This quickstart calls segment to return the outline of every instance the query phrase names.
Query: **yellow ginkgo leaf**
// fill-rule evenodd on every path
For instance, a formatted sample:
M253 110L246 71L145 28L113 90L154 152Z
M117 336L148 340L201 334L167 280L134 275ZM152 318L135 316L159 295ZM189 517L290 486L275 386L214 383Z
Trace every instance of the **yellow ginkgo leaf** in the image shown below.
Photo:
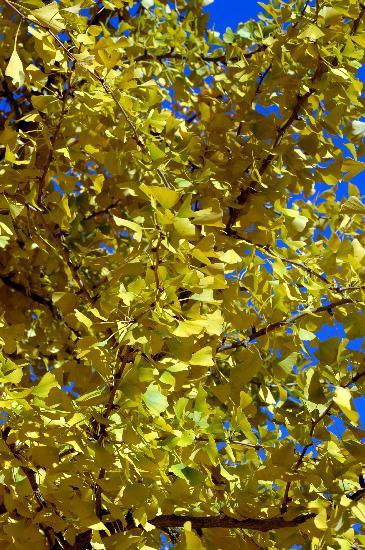
M5 75L11 77L14 83L18 83L20 88L24 84L24 80L25 76L22 62L15 48L14 48L5 72Z
M39 22L47 27L52 30L58 33L64 29L64 22L59 12L58 3L54 2L33 11L32 14Z
M340 409L345 415L353 424L357 425L359 419L359 415L356 410L354 410L351 392L348 388L338 387L336 389L335 396L333 400Z

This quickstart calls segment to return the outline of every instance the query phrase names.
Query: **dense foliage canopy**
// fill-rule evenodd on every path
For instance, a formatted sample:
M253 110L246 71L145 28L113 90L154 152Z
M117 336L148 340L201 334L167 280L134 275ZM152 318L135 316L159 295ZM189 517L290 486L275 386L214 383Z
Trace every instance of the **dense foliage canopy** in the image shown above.
M365 522L363 428L353 402L365 390L364 352L351 342L364 335L365 241L362 223L365 210L353 178L364 169L364 98L357 74L363 60L365 43L364 6L356 0L270 1L259 17L221 35L210 28L204 0L115 0L48 3L39 0L1 1L0 108L0 275L1 411L0 544L2 549L160 548L160 535L181 549L317 548L348 550L365 546L365 537L354 525ZM332 426L342 426L340 437Z

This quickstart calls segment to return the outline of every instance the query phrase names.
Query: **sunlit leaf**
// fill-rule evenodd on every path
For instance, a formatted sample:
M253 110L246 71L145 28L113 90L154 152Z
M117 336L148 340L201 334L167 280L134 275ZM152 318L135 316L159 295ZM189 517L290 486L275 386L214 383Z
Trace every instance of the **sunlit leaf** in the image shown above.
M12 53L9 61L5 71L5 75L11 77L14 83L18 83L19 87L23 86L25 77L23 65L21 60L15 48Z

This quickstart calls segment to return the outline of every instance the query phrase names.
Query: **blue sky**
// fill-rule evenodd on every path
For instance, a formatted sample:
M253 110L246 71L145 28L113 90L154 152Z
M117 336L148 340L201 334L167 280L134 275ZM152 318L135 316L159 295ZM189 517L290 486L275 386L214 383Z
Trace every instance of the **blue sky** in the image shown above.
M235 31L239 22L243 22L256 17L257 13L262 10L256 0L216 0L208 6L207 10L211 14L210 23L210 27L214 26L216 31L223 32L229 26Z

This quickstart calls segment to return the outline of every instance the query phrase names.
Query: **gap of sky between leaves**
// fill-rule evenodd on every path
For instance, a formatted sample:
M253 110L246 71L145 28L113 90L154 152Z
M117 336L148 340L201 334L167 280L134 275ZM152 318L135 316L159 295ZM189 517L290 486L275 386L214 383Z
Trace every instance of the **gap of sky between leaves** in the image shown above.
M219 32L223 34L228 26L235 32L239 23L248 21L250 19L256 19L260 11L263 11L256 0L216 0L206 7L206 11L210 14L209 25ZM333 345L333 338L337 338L339 343L341 339L346 337L342 324L334 321L332 325L323 324L321 330L317 332L317 337L323 341L329 340L329 345ZM344 430L344 425L340 416L332 416L333 423L330 429L340 439ZM360 416L360 426L365 427L365 396L355 399L355 404ZM363 172L352 180L358 187L361 195L365 193L365 177ZM358 350L364 349L364 338L359 338L349 342L347 347L351 349ZM342 182L336 198L339 200L348 195L348 187L346 182ZM311 362L314 366L317 362L314 355L316 348L307 342L307 348L311 356ZM284 425L279 428L278 439L282 439L290 435ZM338 136L336 143L344 152L344 156L349 156L348 151L343 144L342 139ZM268 412L268 429L273 430L277 429L276 425L271 422L273 415ZM362 67L359 72L359 77L363 82L365 79L365 67ZM323 191L326 187L325 185L317 184L318 191ZM296 198L304 198L301 196L291 198L290 203L294 203ZM315 446L307 450L316 453ZM360 525L352 526L357 530L361 529ZM324 235L329 238L330 234Z
M261 9L261 7L256 0L216 0L205 9L210 15L209 26L222 34L228 26L235 32L239 23L248 21L250 19L256 19ZM341 339L345 337L343 326L339 323L333 322L332 326L324 323L321 329L317 334L318 338L323 341L330 340L328 345L333 345L333 338L337 338L339 343ZM360 424L365 427L365 396L355 399L357 409L360 415ZM344 428L341 417L332 417L333 425L331 431L339 437L343 434ZM361 194L365 193L365 179L362 174L353 179L353 183L357 185ZM351 349L358 350L362 349L364 344L364 338L360 338L349 342L347 347ZM348 190L347 182L342 182L337 196L337 199L347 196ZM314 355L316 348L307 341L307 348L310 354L311 364L315 365L317 361ZM348 155L348 150L344 147L342 139L338 136L336 144L344 151L344 156ZM279 439L289 436L285 426L281 426L279 433ZM275 424L270 421L270 415L268 415L268 429L276 430ZM364 80L365 74L364 66L359 72L359 76ZM317 183L317 191L322 191L327 187ZM290 205L297 199L303 199L303 196L290 198ZM316 452L313 448L307 452ZM263 113L259 106L255 107ZM330 234L324 234L328 239Z
M235 32L239 23L248 21L250 19L257 19L259 12L263 10L256 0L215 0L204 9L210 14L209 27L223 34L228 26ZM345 335L342 325L334 321L332 325L324 324L317 334L318 339L322 341L329 341L328 345L333 346L337 337L338 344ZM266 409L268 430L278 430L278 439L283 439L291 436L284 425L278 428L272 421L274 415ZM345 428L340 416L332 416L333 423L330 430L340 439ZM365 428L365 396L355 399L357 409L360 415L360 425ZM308 358L314 366L317 362L315 355L316 348L310 342L306 342L308 353ZM361 174L352 180L358 187L361 194L365 194L365 177ZM347 348L360 350L364 349L364 337L349 342ZM348 194L348 186L346 182L341 182L337 196L338 201ZM79 396L74 388L74 382L62 389L75 397ZM349 156L348 150L344 147L342 139L338 136L336 143L344 152L344 156ZM299 199L303 200L304 196L300 195L289 198L289 206ZM327 187L319 182L316 186L317 195ZM307 451L316 454L315 448L320 442L314 440L314 445ZM115 251L100 243L101 247L107 254ZM365 80L365 67L359 71L360 80ZM170 547L165 537L160 537L164 548ZM259 104L256 108L263 114L269 114L268 109L261 109ZM62 189L53 180L54 188L62 194ZM5 104L0 106L0 112L8 110ZM265 269L271 270L270 262L265 262ZM327 228L324 232L325 237L329 239L330 235ZM6 417L0 417L0 423L6 422ZM225 428L229 431L229 422L225 422ZM241 274L231 274L232 278L236 278ZM262 450L261 460L265 459L265 454ZM66 34L61 38L67 41L68 38ZM35 376L30 365L31 375ZM316 200L312 196L309 200ZM298 443L298 450L301 449Z
M223 34L228 26L235 32L239 23L258 18L258 13L263 10L256 0L215 0L204 9L210 14L209 27ZM324 324L317 334L318 340L325 341L331 339L328 344L333 346L336 338L338 342L345 337L343 326L334 321L332 325ZM365 428L365 396L355 399L360 418L360 425ZM331 430L337 437L341 437L344 427L341 417L332 417L333 423ZM361 174L352 180L358 187L361 194L365 194L365 177ZM316 364L315 352L317 348L307 341L308 357L312 365ZM349 342L347 348L361 350L364 344L364 337ZM337 196L338 201L348 194L348 186L346 182L341 182ZM278 439L290 437L284 425L278 429ZM68 393L77 397L73 382L63 388ZM344 152L344 156L350 155L339 136L336 143ZM317 182L316 187L316 195L325 190L327 186ZM267 410L269 429L276 430L275 424L271 422L272 416ZM290 197L288 207L298 199L305 200L302 195ZM107 253L113 253L114 249L109 249L104 243L100 243L101 248ZM265 115L270 113L258 105L255 108ZM264 268L271 270L271 264L263 257L265 261ZM330 238L329 228L323 231L325 238ZM62 194L62 190L54 180L54 188ZM364 81L365 67L358 72ZM243 274L231 273L228 277L235 278ZM0 110L7 110L7 105L0 105ZM68 40L68 36L63 32L62 40ZM307 452L315 452L315 448L311 447ZM92 165L88 171L93 172ZM317 200L312 197L306 200ZM229 430L229 422L225 427ZM118 27L118 20L114 24ZM6 419L0 420L2 424Z
M235 32L239 24L246 22L251 19L257 19L262 8L256 0L215 0L204 9L210 14L208 26L223 35L228 26ZM317 332L317 337L322 341L329 341L328 345L333 346L336 337L338 344L345 335L342 324L333 320L331 325L324 323L321 330ZM315 195L306 199L302 194L290 197L288 204L288 208L297 200L315 200L319 202L323 200L319 195L329 187L321 182L317 182ZM365 396L355 399L356 406L359 413L361 426L365 428ZM333 417L333 432L340 438L344 430L343 424L340 417ZM365 194L365 177L362 173L351 180L357 185L361 194ZM340 200L348 195L348 182L340 182L336 200ZM360 351L364 346L364 338L358 338L349 342L347 348ZM305 342L309 353L308 357L312 366L316 364L315 352L317 348L309 342ZM345 140L337 136L336 145L342 149L345 156L350 156L348 149L344 146ZM257 250L257 255L261 256L265 263L263 267L272 272L271 263ZM280 439L288 436L286 428L282 425L279 435ZM270 114L270 110L264 109L258 104L255 108L264 115ZM326 239L330 238L330 226L321 231ZM109 248L103 243L99 245L108 253L113 253L114 249ZM245 274L233 272L227 277L236 278ZM359 71L359 75L364 81L365 73L365 66ZM268 425L272 430L276 429L274 424L268 418ZM163 107L172 108L172 103L165 101ZM281 246L279 240L276 245ZM170 93L173 97L173 89ZM326 297L322 297L325 303ZM307 452L313 452L313 448ZM92 171L91 165L88 170ZM288 332L292 331L289 327ZM273 108L274 112L278 110Z
M257 19L259 14L262 9L257 0L215 0L204 9L210 14L209 27L223 35L228 26L235 32L239 24L246 22L251 19ZM335 321L330 325L324 323L317 336L322 341L329 340L329 345L333 346L336 337L338 342L345 337L343 326ZM323 200L320 195L329 186L317 181L315 194L311 197L306 199L302 194L290 197L288 204L288 208L297 200L315 200L319 202ZM365 396L355 400L360 417L360 424L365 428ZM348 182L340 182L336 200L340 200L348 195ZM358 186L360 194L365 194L365 177L361 174L351 180ZM362 350L364 343L364 338L358 338L349 342L347 348L357 350ZM340 437L344 429L340 418L334 417L333 432ZM316 364L315 352L317 348L307 341L308 357L312 365ZM345 140L337 136L336 145L342 149L345 156L350 156L348 149L344 146ZM263 267L272 272L271 264L264 255L257 251L257 255L261 256L265 262ZM270 109L263 108L257 103L256 108L261 114L266 115L270 114ZM100 242L100 247L107 253L113 253L115 250ZM329 225L322 232L324 237L329 238L331 234ZM227 276L234 279L244 274L233 272ZM359 71L359 75L364 81L365 73L365 66ZM165 101L163 107L172 108L172 102ZM63 194L56 181L53 181L54 188ZM286 437L286 429L281 427L281 437ZM115 26L118 27L119 21L116 16ZM89 171L93 173L93 166L88 166ZM64 390L74 393L71 387ZM121 236L130 237L127 232ZM131 13L136 12L135 8L131 8ZM282 246L281 242L277 241L278 247ZM275 425L269 422L273 430ZM170 90L171 96L173 96L173 90ZM278 111L273 107L272 112ZM67 36L61 37L67 40ZM325 303L326 297L322 297Z

